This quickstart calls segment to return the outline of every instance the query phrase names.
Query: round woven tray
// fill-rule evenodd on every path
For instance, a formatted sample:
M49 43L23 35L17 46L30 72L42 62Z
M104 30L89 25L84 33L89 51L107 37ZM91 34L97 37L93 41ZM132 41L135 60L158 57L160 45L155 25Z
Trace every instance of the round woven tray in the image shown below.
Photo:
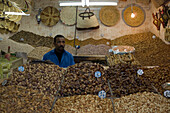
M8 15L9 20L12 21L17 22L21 20L22 16L23 15ZM11 8L10 6L10 11L13 12L20 12L20 10L13 6Z
M116 7L112 6L106 6L102 8L101 9L99 15L101 21L104 25L109 26L113 26L117 24L120 19L120 15L119 11Z
M133 27L137 27L143 24L145 20L145 10L144 12L143 8L136 4L131 4L133 5L129 4L131 5L126 6L122 12L122 16L123 20L125 23L126 24L129 26ZM135 17L133 18L131 18L131 12L132 14L131 6L133 8L133 12L135 15Z
M61 10L60 14L60 18L63 24L64 23L66 25L70 25L70 26L75 24L76 22L76 7L65 7Z
M49 6L47 7L42 11L40 15L42 23L48 26L53 26L57 24L60 18L59 15L60 17L60 13L56 8Z

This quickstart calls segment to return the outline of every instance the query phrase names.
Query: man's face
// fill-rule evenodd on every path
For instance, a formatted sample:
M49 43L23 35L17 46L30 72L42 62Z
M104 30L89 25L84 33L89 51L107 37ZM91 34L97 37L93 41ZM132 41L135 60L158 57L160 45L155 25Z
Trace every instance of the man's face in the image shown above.
M57 51L63 51L65 46L65 39L61 37L62 38L58 38L56 39L56 43L54 43L55 47Z

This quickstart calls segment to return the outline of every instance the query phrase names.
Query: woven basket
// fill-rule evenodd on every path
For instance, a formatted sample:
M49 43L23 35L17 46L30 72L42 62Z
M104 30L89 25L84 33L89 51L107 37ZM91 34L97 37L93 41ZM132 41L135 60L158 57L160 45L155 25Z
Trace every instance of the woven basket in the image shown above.
M112 6L107 6L103 7L100 11L99 16L102 23L107 26L113 26L117 24L120 19L120 15L119 11L116 7Z
M42 23L48 26L53 26L57 24L60 18L59 15L60 17L60 13L56 8L49 6L47 7L42 11L40 16Z
M124 10L122 12L122 16L123 20L125 23L126 24L129 26L133 27L137 27L143 24L145 20L145 12L142 7L138 6L140 5L133 4L129 4L131 5L126 6ZM135 16L134 18L131 18L131 15L133 9L133 14L134 12Z
M99 24L97 19L95 15L91 16L90 19L88 18L81 19L83 18L78 15L77 18L77 27L75 27L79 30L83 30L94 29L98 29L99 28Z
M152 0L152 2L156 8L158 8L163 4L164 4L165 1L168 1L166 0Z
M148 5L150 2L150 0L136 0L137 3L142 3Z
M17 22L21 20L22 16L23 15L8 15L9 20L12 21ZM20 10L13 6L11 8L10 6L10 11L13 12L20 12Z
M70 25L70 26L75 24L76 22L76 7L65 7L61 10L60 14L60 18L62 23L66 25Z

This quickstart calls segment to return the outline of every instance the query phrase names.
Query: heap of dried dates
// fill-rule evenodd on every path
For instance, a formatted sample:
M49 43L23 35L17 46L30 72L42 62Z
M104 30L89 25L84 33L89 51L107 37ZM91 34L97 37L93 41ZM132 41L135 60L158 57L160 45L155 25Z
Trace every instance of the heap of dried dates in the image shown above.
M103 76L104 74L104 69L102 65L94 63L79 63L69 67L67 70L67 75L66 73L65 78L63 84L61 86L61 90L59 92L59 96L67 96L80 95L93 94L98 95L99 91L104 90L107 94L107 96L109 96L108 94L110 93L106 78L107 77ZM101 77L97 78L96 76L95 78L95 72L97 71L101 72Z
M50 95L52 98L56 93L57 89L58 90L62 77L63 72L64 74L64 70L58 66L57 65L41 63L36 63L38 64L27 64L22 67L24 67L24 71L22 72L17 69L15 69L12 75L8 80L7 86L8 85L16 85L25 87L29 89L33 88L31 89L37 90L45 95Z
M110 85L112 89L113 95L113 96L118 97L119 97L135 93L140 92L148 91L149 92L156 92L151 85L150 82L145 79L140 79L138 74L137 73L139 67L135 66L136 65L125 64L121 63L123 64L119 64L112 66L110 66L105 72L104 76L108 78L106 79L110 81Z

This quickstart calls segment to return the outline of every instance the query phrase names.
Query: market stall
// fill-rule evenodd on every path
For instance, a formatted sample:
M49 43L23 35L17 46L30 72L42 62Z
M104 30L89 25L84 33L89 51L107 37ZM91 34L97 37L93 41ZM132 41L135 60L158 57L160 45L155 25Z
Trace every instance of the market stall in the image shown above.
M57 0L0 0L0 113L33 113L98 113L130 113L134 112L141 113L169 113L170 97L170 68L169 37L170 13L169 2L165 0L155 1L157 0L109 0L101 5L95 6L99 2L105 2L101 0L97 1L94 0L74 1L81 5L69 6L63 6L62 3L67 3ZM43 60L45 54L52 51L58 60L60 56L55 53L57 48L54 38L57 34L61 34L60 37L64 35L63 50L68 52L66 56L70 55L75 64L67 66L60 66L51 60ZM65 62L70 62L68 56ZM59 64L63 61L62 55ZM11 16L9 12L15 12ZM68 3L72 3L70 0Z

